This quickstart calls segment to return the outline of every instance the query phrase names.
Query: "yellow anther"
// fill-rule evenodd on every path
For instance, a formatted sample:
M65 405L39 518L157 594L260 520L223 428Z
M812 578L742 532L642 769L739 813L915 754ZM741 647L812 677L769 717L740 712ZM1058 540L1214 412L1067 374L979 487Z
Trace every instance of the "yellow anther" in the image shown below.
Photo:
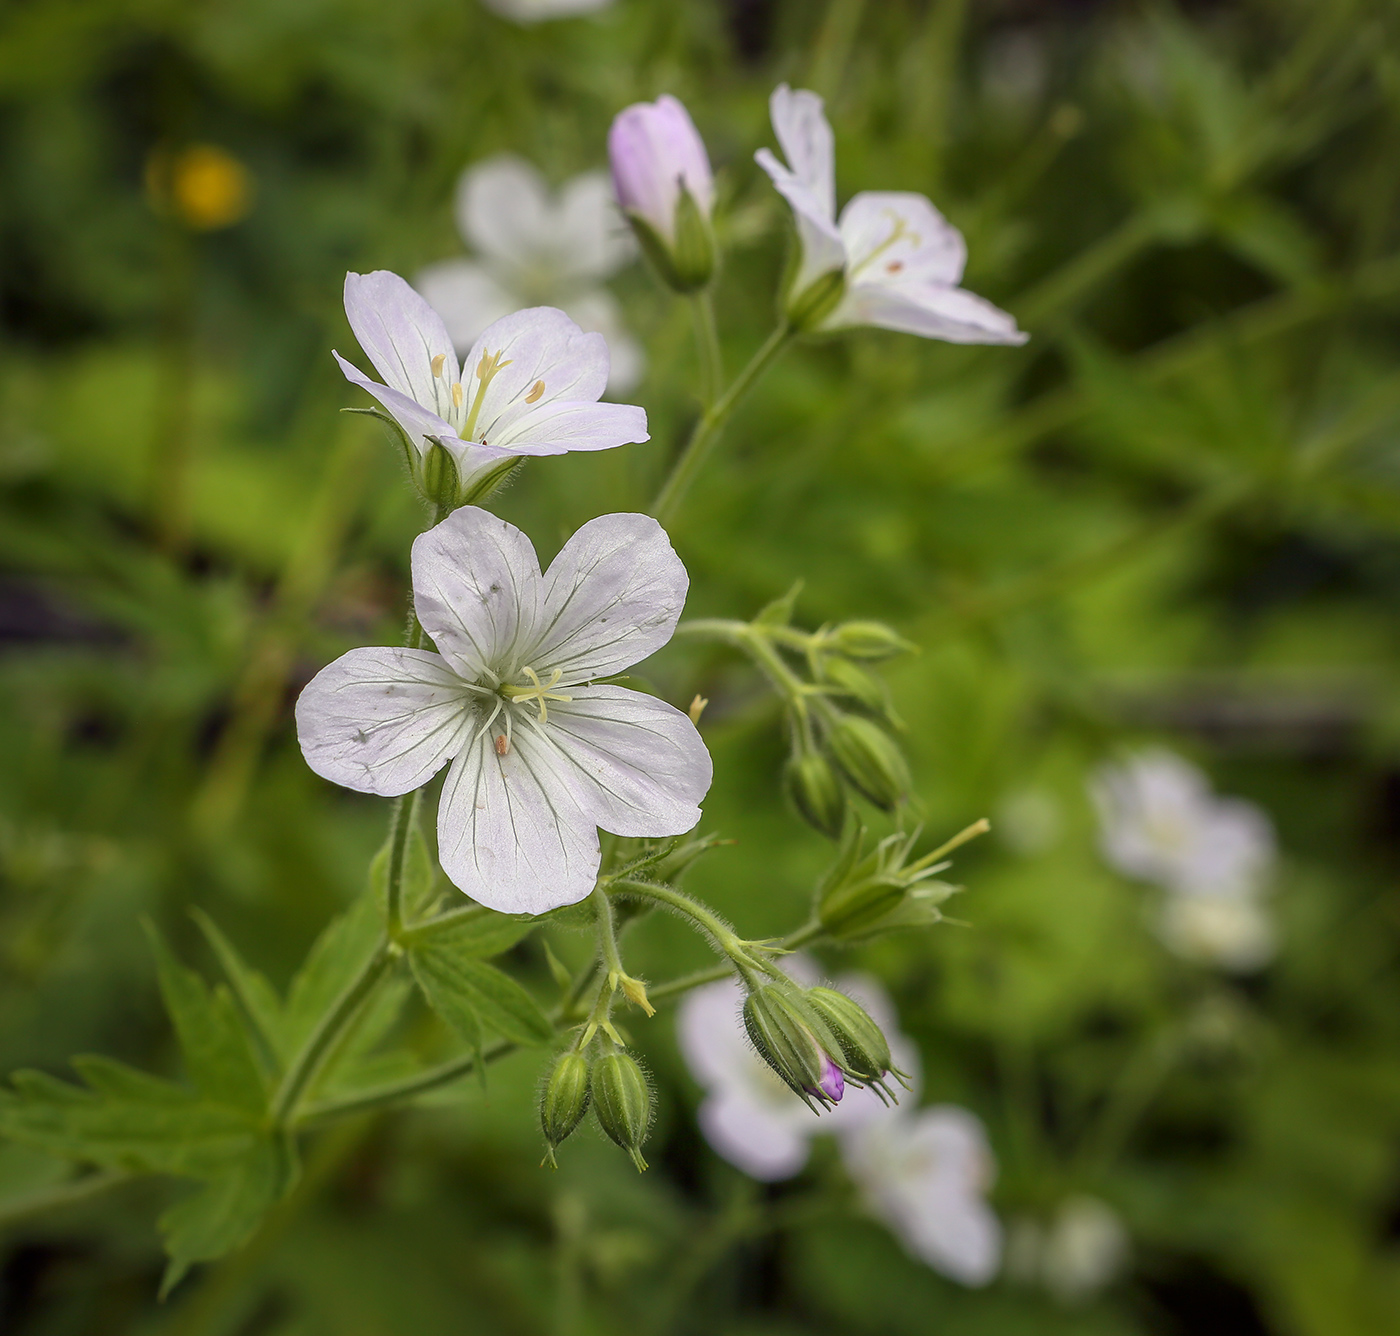
M542 380L537 380L529 393L525 398L525 402L532 404L538 401L542 396L545 390L545 382Z
M463 390L460 382L455 382L452 387L451 393L454 406L460 408L463 402Z
M708 699L696 693L689 707L687 712L692 724L698 725L702 714L709 702Z
M543 684L536 672L532 667L525 667L522 671L530 680L531 686L519 686L511 684L503 684L499 689L501 694L512 700L537 704L541 723L547 721L547 701L571 702L572 696L552 690L562 677L562 669L554 668L550 681Z
M440 353L432 357L431 367L434 378L441 378L446 354Z

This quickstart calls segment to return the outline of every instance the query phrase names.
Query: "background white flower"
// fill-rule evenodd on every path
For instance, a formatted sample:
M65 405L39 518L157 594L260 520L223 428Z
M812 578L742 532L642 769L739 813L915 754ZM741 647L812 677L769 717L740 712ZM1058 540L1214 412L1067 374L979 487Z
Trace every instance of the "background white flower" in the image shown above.
M626 836L674 836L694 827L713 773L708 752L688 715L659 700L618 686L591 684L644 658L671 639L689 585L684 568L656 520L636 514L604 515L579 528L543 575L528 537L487 511L467 505L415 540L411 556L417 617L439 652L394 647L354 649L321 671L301 694L296 710L298 737L307 762L318 774L357 791L392 796L416 790L451 761L438 808L438 853L443 870L456 886L492 909L536 914L583 899L592 889L599 864L598 827Z
M967 258L962 234L949 224L926 197L910 192L860 192L849 201L837 222L833 134L819 96L807 90L792 90L784 83L771 95L770 108L774 130L788 162L785 166L765 147L755 157L793 209L801 247L801 262L792 289L795 299L832 271L843 271L846 286L839 302L814 328L829 330L870 325L958 343L1020 344L1027 340L1010 315L958 286Z
M889 1118L871 1120L843 1137L844 1160L869 1209L893 1231L912 1255L949 1277L967 1285L984 1285L994 1276L1000 1262L1002 1234L999 1221L984 1197L996 1170L982 1124L972 1113L953 1105L937 1105Z
M801 1171L809 1156L811 1138L820 1133L838 1133L893 1113L872 1090L848 1086L839 1104L819 1116L812 1112L755 1052L743 1028L741 1013L745 993L737 979L730 979L694 990L682 1003L677 1018L679 1046L694 1077L708 1092L697 1113L701 1130L716 1152L754 1178L764 1181L786 1179ZM879 984L868 976L846 975L834 985L860 1002L886 1033L896 1064L910 1074L914 1092L900 1095L903 1100L917 1099L918 1053L899 1032L892 1005ZM805 985L816 983L819 973L811 961L799 956L784 962L788 972Z
M481 0L486 7L499 15L524 25L529 25L555 18L562 18L596 12L609 6L613 0Z
M1033 1219L1020 1219L1010 1228L1006 1250L1006 1269L1009 1276L1025 1284L1042 1285L1064 1304L1083 1303L1108 1285L1123 1271L1129 1259L1130 1237L1118 1214L1102 1200L1088 1195L1075 1195L1061 1202L1047 1225Z
M583 332L565 313L547 306L521 310L493 323L476 341L461 367L441 317L402 278L386 270L346 276L344 306L353 332L385 383L373 382L337 353L333 354L347 379L369 392L394 417L422 455L437 441L453 453L465 480L514 456L604 449L647 440L645 411L636 406L598 403L608 376L608 351L602 336Z
M614 394L626 393L640 381L646 363L641 348L626 330L618 303L601 283L635 258L635 242L617 208L608 176L600 171L583 172L554 192L530 162L506 153L471 166L459 178L454 206L459 234L479 258L450 259L426 267L415 277L415 286L442 317L457 350L464 353L490 323L522 307L548 305L562 308L582 329L604 335L612 358L607 387Z
M1105 861L1126 875L1157 884L1169 892L1154 921L1159 936L1168 947L1182 956L1237 970L1255 969L1268 961L1276 948L1272 923L1262 901L1277 854L1273 824L1262 809L1242 799L1216 796L1207 777L1189 761L1165 749L1153 749L1102 767L1091 777L1089 789L1100 820L1100 845Z

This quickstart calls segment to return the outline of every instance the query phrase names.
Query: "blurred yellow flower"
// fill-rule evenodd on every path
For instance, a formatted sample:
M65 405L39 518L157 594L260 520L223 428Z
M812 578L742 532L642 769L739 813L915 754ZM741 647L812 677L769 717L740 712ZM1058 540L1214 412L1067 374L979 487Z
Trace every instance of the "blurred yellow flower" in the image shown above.
M149 199L158 212L171 214L194 230L215 230L233 225L244 218L252 207L254 190L251 175L243 163L221 148L208 144L195 144L174 152L161 148L152 151L145 167L145 187Z

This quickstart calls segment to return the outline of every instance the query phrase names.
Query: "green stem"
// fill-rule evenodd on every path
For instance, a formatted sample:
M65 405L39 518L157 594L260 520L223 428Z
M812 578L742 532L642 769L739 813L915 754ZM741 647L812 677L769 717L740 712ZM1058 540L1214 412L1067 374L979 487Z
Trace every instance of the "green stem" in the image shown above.
M628 880L611 882L607 889L611 893L652 900L665 905L691 920L719 951L733 958L744 955L744 943L721 919L702 904L681 892L663 884Z
M404 875L409 837L418 824L422 789L417 789L410 795L401 796L394 801L391 823L391 843L386 892L386 932L389 940L396 943L401 941L404 933L402 900Z
M702 415L654 502L650 512L664 525L671 521L727 421L742 398L773 361L794 335L795 331L784 322L777 327L717 402Z
M696 340L700 363L702 403L708 412L719 394L723 381L722 354L716 324L712 299L709 289L705 288L691 295L690 302L695 325Z
M398 951L385 939L379 946L321 1019L286 1072L273 1100L270 1114L274 1127L285 1128L292 1122L300 1097L316 1078L335 1043L390 967Z
M615 918L612 905L601 882L593 890L591 897L594 904L597 921L599 951L605 972L604 988L611 990L626 973L622 964L617 938Z

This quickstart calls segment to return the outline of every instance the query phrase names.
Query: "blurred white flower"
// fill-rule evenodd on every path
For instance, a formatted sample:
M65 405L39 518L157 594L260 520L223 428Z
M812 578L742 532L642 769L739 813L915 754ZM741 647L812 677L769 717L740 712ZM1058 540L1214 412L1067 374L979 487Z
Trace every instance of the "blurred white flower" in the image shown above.
M1274 954L1273 926L1260 902L1277 853L1272 823L1265 812L1245 800L1215 796L1204 773L1181 757L1158 748L1100 768L1090 780L1090 793L1100 820L1100 847L1107 862L1124 874L1157 884L1169 893L1156 918L1156 931L1168 947L1183 956L1237 970L1257 969Z
M894 1107L886 1106L872 1089L849 1086L839 1104L818 1118L757 1054L744 1031L741 1014L745 991L735 978L693 990L680 1007L677 1021L680 1049L692 1073L707 1092L698 1114L701 1130L716 1152L756 1180L773 1181L793 1176L805 1166L814 1134L850 1131L865 1122L895 1115ZM865 976L843 976L835 985L862 1004L884 1031L897 1065L912 1074L918 1071L918 1052L899 1032L892 1006L878 982ZM816 983L818 973L810 962L799 956L784 963L787 971L804 984ZM916 1090L903 1098L917 1098Z
M465 505L413 542L412 568L415 614L439 652L405 648L354 648L316 675L296 703L296 726L303 755L316 774L361 792L395 797L421 787L451 762L438 804L438 853L448 879L480 903L504 912L537 914L582 899L593 889L600 858L598 827L626 836L679 835L695 826L712 774L710 757L690 717L662 701L620 686L597 683L646 657L670 640L686 597L688 576L657 521L637 514L602 515L579 528L544 574L526 535L485 510Z
M582 173L554 192L530 163L507 153L469 167L458 180L455 212L459 233L480 258L443 260L420 271L414 284L442 318L457 349L463 353L490 323L520 308L544 304L561 308L584 330L604 335L611 355L608 392L621 395L638 384L645 366L642 350L626 331L616 299L601 284L635 257L635 243L615 204L608 176L600 171Z
M1009 1276L1026 1284L1042 1285L1064 1304L1079 1304L1093 1297L1122 1272L1129 1258L1130 1238L1116 1211L1099 1199L1085 1194L1064 1199L1047 1226L1026 1218L1013 1223L1007 1240L1006 1267Z
M485 6L499 15L523 25L530 25L551 19L567 17L596 12L606 8L613 0L482 0Z
M908 192L860 192L847 203L837 222L834 168L834 138L819 95L782 85L771 95L770 104L773 127L788 162L785 166L765 147L755 158L791 206L799 235L802 256L788 302L789 316L802 328L829 330L859 326L876 326L957 343L1021 344L1027 339L1010 315L958 286L967 257L963 237L924 196Z
M1001 1227L985 1196L996 1171L982 1124L972 1113L952 1105L938 1105L897 1116L869 1121L842 1137L846 1167L859 1187L869 1209L895 1233L913 1256L953 1279L967 1285L984 1285L994 1276L1001 1258Z

